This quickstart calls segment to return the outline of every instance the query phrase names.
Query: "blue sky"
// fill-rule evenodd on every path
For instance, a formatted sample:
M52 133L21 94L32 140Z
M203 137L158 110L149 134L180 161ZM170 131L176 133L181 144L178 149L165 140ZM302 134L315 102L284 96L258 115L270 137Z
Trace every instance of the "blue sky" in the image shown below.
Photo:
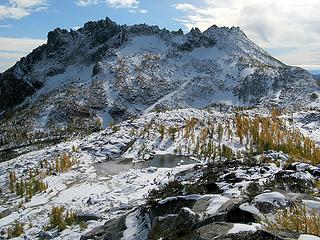
M130 8L115 8L105 4L95 4L84 6L80 6L76 5L76 1L70 0L52 0L48 2L49 6L45 10L38 12L34 12L30 15L20 19L0 19L0 25L7 25L12 26L7 28L1 28L0 36L13 37L22 38L20 37L35 38L46 38L48 31L58 27L68 29L79 26L83 26L85 22L93 20L99 20L108 17L120 24L125 24L146 23L169 28L173 30L183 27L180 23L172 19L176 17L182 17L183 14L171 7L172 1L168 0L155 1L145 0L140 1L140 5L146 10L147 9L148 13L134 12L130 12ZM0 5L8 1L4 0L0 0Z
M86 21L102 19L108 17L120 24L126 24L145 23L158 26L172 30L182 29L187 32L191 27L199 27L202 31L214 24L221 26L240 26L252 40L269 51L273 55L288 64L302 66L311 70L320 69L320 45L318 39L320 39L320 17L317 11L320 7L320 1L313 0L197 0L83 0L0 0L0 72L11 66L14 62L37 46L45 42L48 31L58 27L68 29L82 26Z

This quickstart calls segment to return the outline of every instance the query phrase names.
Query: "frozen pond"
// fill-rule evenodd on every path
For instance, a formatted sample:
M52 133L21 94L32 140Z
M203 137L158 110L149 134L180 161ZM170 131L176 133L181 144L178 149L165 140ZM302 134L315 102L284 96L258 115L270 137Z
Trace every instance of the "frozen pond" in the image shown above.
M185 156L169 155L155 155L152 159L147 161L135 163L133 163L133 166L137 168L146 168L150 167L165 168L171 168L182 165L186 165L198 163L189 157Z
M138 169L151 167L162 168L172 168L183 165L195 164L197 162L186 156L171 155L156 155L150 160L145 161L141 162L135 162L137 163L132 162L132 159L117 159L111 160L104 162L95 164L94 166L97 174L100 175L112 175L124 170L133 169L131 168Z

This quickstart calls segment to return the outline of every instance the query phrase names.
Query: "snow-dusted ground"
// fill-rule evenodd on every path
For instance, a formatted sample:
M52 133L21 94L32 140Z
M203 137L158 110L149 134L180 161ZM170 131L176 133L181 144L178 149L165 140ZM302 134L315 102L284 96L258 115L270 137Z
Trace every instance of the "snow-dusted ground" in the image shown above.
M231 117L234 113L224 113L213 110L181 109L162 113L150 112L134 120L126 121L119 125L117 131L107 129L81 140L76 140L38 151L29 153L7 162L0 163L0 185L4 195L10 197L2 204L1 209L9 209L13 212L0 220L0 228L5 229L17 220L26 223L25 228L26 234L30 239L34 239L48 223L48 214L53 206L63 206L68 209L78 212L96 213L101 219L97 221L88 221L88 229L83 230L77 225L62 231L56 239L76 239L84 233L102 224L106 221L122 214L144 203L149 191L160 186L173 179L174 175L184 170L192 168L193 164L183 165L183 160L179 161L174 167L170 168L163 167L159 168L151 166L146 168L140 168L118 158L131 158L135 161L151 159L155 154L175 154L178 147L184 155L188 155L187 148L188 144L194 146L195 142L189 142L184 139L181 132L177 132L174 139L167 135L162 138L157 130L160 123L167 127L172 126L182 130L187 120L196 117L199 121L200 126L210 121L216 123L225 121ZM37 167L42 160L52 161L62 153L68 153L80 162L69 171L55 176L47 176L44 180L49 185L46 192L34 196L30 202L24 203L22 208L17 207L22 200L9 193L7 183L8 171L15 170L18 179L25 174L27 169ZM248 185L252 182L264 183L283 169L271 162L267 168L255 166L249 169L229 169L228 174L222 174L217 184L223 193L214 195L200 195L188 196L196 199L207 197L211 199L205 214L214 215L227 202L233 199L239 199ZM262 215L256 207L259 202L275 204L279 207L286 206L288 201L294 197L284 193L276 192L265 192L255 197L252 203L241 204L240 208L260 216ZM319 129L316 121L308 120L308 124L304 124L305 115L313 112L293 114L295 126L319 143ZM126 220L127 229L124 233L124 239L131 239L132 232L138 232L143 240L145 233L134 220L135 216L133 211ZM302 171L311 167L307 164L300 164L297 168L300 172L295 173L295 177L314 181L315 177ZM230 141L225 136L221 142L238 151L245 149L235 137ZM254 231L261 226L237 224L229 232ZM313 209L320 209L320 202L315 199L303 199L304 204ZM235 183L229 183L223 180L229 174L234 174L239 181ZM288 158L284 153L270 153L270 156L275 156L282 161ZM196 127L195 136L200 133L202 127ZM249 110L248 114L256 115L256 110ZM312 129L312 134L308 134L307 129ZM282 116L283 120L292 116ZM161 201L170 201L170 197ZM146 130L145 126L149 126L152 125ZM194 160L201 162L199 158ZM32 227L27 226L30 222Z
M80 164L69 172L54 176L45 177L44 181L48 183L48 187L47 192L35 195L30 202L25 203L23 208L16 210L16 205L22 200L13 198L3 206L13 209L13 213L8 216L1 219L0 224L1 229L5 229L10 224L14 223L16 220L27 224L32 223L32 228L26 229L26 233L32 240L48 223L48 214L52 207L57 206L63 206L67 209L79 212L85 212L94 213L101 217L101 221L92 221L89 223L88 230L102 224L107 220L113 217L123 213L127 210L138 206L145 202L145 198L150 190L158 186L159 183L163 184L170 180L172 175L193 165L178 166L172 169L168 168L159 168L151 167L144 169L127 169L121 170L121 164L119 167L118 172L98 175L95 168L99 168L99 163L96 163L94 159L88 155L84 155L80 157ZM79 227L63 230L58 239L72 239L79 238L84 232L79 229ZM2 172L16 160L1 165ZM2 174L2 181L6 177ZM107 163L103 163L105 168ZM112 169L112 164L109 165Z

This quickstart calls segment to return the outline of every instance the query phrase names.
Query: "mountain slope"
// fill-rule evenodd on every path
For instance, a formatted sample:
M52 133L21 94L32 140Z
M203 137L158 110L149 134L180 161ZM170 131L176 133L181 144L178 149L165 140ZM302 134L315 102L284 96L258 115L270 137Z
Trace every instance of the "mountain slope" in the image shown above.
M300 106L310 102L310 94L318 89L314 78L306 71L300 68L287 66L274 58L247 38L239 28L231 28L212 26L202 34L197 28L184 35L181 30L174 32L148 25L120 26L108 19L87 23L77 31L56 29L48 34L48 42L34 51L0 76L0 112L19 106L13 110L20 113L13 117L14 121L28 121L30 128L45 129L51 126L79 125L98 129L102 121L105 127L112 119L119 121L146 111L157 109L167 109L191 107L202 108L218 102L236 105L276 104L282 106Z

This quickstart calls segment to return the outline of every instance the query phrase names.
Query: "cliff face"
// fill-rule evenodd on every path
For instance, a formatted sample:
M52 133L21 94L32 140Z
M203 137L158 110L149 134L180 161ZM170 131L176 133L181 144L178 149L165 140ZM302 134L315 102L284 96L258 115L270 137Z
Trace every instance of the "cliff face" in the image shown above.
M236 105L276 104L282 106L306 105L310 100L309 95L317 89L316 81L309 73L302 69L284 65L248 39L240 29L235 27L229 28L213 26L204 32L193 28L187 35L180 31L170 31L154 26L143 25L124 26L117 25L108 18L97 22L89 22L77 31L70 31L58 29L48 33L48 43L36 49L0 76L0 111L4 111L23 103L22 108L34 109L28 117L39 127L69 122L76 118L94 119L99 117L107 121L112 117L117 121L154 109L167 109L187 107L202 108L214 103L221 102Z

